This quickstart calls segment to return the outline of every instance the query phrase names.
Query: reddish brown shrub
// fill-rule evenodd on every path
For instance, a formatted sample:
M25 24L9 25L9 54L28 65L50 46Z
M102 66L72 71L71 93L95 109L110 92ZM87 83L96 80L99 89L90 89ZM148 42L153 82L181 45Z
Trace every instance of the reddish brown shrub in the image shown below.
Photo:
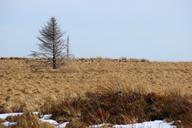
M171 121L175 121L180 120L184 124L192 122L192 103L185 99L181 97L161 96L154 93L144 94L137 93L133 92L128 93L120 92L113 92L109 93L88 93L86 98L83 99L79 98L67 102L65 101L59 104L55 105L51 105L51 108L49 112L53 114L55 119L57 119L63 115L63 120L59 121L70 121L75 118L84 123L88 125L104 123L121 124L139 122L150 120L166 119ZM46 109L43 110L46 112Z

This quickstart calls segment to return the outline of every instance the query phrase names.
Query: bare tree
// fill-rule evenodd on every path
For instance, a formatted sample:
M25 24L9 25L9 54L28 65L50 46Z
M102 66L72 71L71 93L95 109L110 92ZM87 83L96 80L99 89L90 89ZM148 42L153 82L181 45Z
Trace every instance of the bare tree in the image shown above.
M64 33L62 32L61 31L57 24L56 19L55 17L51 17L50 21L39 31L40 33L40 37L39 35L38 40L41 42L37 45L39 46L39 51L32 51L32 53L31 55L35 57L40 57L47 58L51 62L53 70L58 68L58 60L64 58L65 42L63 38Z
M69 43L70 39L69 41L69 36L67 36L67 45L66 43L67 56L68 60L70 58L70 54Z

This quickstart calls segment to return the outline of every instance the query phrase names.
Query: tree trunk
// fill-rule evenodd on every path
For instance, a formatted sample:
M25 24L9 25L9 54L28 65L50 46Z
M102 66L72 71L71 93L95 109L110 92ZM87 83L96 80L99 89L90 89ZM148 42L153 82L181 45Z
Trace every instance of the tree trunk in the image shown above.
M53 57L53 66L52 64L53 68L53 69L57 69L56 59L54 55Z

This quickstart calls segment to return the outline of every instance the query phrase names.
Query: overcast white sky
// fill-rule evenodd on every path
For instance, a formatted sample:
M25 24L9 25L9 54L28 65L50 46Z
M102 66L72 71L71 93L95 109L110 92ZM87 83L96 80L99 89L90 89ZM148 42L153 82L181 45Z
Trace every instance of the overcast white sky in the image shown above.
M99 56L108 57L120 57L143 58L154 60L175 61L192 61L192 0L0 0L0 56L21 56L23 57L29 55L31 50L37 50L37 46L38 40L35 38L39 35L38 30L48 21L51 16L55 16L58 20L58 22L62 30L67 32L70 36L71 40L71 46L73 54L77 57L95 57Z

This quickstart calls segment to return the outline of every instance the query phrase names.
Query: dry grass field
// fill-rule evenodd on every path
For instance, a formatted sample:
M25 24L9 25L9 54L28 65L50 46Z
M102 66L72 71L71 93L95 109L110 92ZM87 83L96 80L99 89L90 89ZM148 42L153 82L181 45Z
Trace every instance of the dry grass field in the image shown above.
M61 67L57 70L53 70L43 64L41 60L11 58L13 59L2 58L0 61L0 112L23 111L27 110L30 111L38 111L42 105L46 102L56 102L62 99L68 99L79 96L83 97L86 92L95 92L98 88L102 88L109 87L115 90L132 90L137 91L142 93L149 92L155 92L159 94L166 95L178 95L188 97L190 100L192 96L192 62L154 62L134 60L113 60L97 58L98 59L87 59L71 60L65 63L65 65Z

